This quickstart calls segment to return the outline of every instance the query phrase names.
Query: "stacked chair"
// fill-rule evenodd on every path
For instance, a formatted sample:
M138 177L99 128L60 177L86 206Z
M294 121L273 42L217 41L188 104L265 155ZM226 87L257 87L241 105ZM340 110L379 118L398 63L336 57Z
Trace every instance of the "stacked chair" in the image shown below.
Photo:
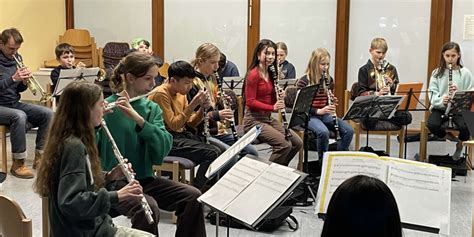
M88 30L82 29L68 29L64 34L59 36L57 44L63 43L67 43L74 47L75 53L76 62L82 62L88 67L98 67L99 65L98 51L96 43L94 37L91 36ZM59 64L56 59L44 61L44 66L50 68L58 66Z

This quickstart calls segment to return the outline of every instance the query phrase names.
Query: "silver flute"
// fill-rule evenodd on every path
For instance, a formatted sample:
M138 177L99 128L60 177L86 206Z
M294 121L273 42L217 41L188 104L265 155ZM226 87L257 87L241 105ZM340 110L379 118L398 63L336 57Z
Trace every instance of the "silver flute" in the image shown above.
M124 159L113 138L108 128L104 119L102 119L101 124L104 131L108 139L112 146L112 149L117 160L120 165L122 171L124 175L129 183L133 181L134 179L134 175L130 171L127 164ZM149 224L153 224L154 222L152 215L153 213L145 197L143 196L142 195L141 202L141 206L145 213L146 218Z
M157 92L153 92L151 91L147 93L142 95L131 98L129 100L130 103L146 97L147 97L152 94L156 93ZM115 100L114 102L109 103L105 106L105 110L109 110L114 108L118 106L118 105Z

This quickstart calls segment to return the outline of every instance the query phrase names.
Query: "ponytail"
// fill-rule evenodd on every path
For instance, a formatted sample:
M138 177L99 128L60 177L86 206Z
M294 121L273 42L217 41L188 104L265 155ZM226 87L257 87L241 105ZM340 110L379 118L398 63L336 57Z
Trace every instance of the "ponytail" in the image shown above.
M112 75L110 78L110 86L114 92L118 92L123 91L126 87L126 75L129 73L136 77L141 77L145 75L151 67L159 65L153 56L139 52L134 52L121 59L119 64L114 68Z

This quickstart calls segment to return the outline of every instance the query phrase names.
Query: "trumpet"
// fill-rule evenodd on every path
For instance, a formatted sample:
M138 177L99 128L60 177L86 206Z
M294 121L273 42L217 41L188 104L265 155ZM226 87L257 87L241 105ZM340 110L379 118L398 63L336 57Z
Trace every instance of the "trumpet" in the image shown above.
M131 103L133 102L149 96L150 95L156 93L156 92L151 91L147 93L139 96L134 97L129 99L129 103ZM119 105L117 104L116 101L109 103L105 106L104 110L109 110L113 109Z
M102 119L101 124L104 131L108 139L112 146L112 149L117 160L120 166L122 171L126 178L129 183L133 181L134 179L134 175L130 171L127 164L126 163L117 146L108 128L104 119ZM152 215L153 213L147 201L144 196L142 196L141 201L141 206L145 213L146 218L149 224L153 224L154 222Z
M40 101L42 102L46 102L51 100L52 99L52 95L44 90L36 79L32 74L27 80L27 84L28 88L34 96L39 91L41 95L41 97ZM23 68L25 68L23 61L18 58L18 55L13 55L13 57L16 63L16 65L18 69Z

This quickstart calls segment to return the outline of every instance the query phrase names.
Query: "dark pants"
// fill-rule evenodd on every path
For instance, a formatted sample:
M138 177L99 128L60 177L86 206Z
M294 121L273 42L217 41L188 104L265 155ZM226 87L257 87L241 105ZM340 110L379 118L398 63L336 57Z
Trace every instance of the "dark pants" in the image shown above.
M35 148L38 150L43 150L43 148L50 121L52 120L53 114L52 110L43 106L18 102L13 103L0 106L0 123L9 125L10 133L10 138L12 147L13 159L22 159L26 158L25 151L26 153L26 126L27 122L32 124L33 127L38 127L38 130L36 138L36 144Z
M217 146L210 144L206 144L203 139L189 132L184 132L182 133L172 133L173 137L173 145L168 155L186 158L192 161L199 166L194 182L194 185L200 189L207 181L205 175L209 166L222 152Z
M432 133L441 138L444 138L446 135L446 128L441 126L443 125L442 124L449 120L447 119L449 118L442 118L442 115L446 114L445 113L445 111L441 110L433 109L428 119L427 126L431 133ZM470 135L467 126L464 121L464 118L460 115L455 115L452 119L453 123L456 124L457 130L459 130L459 137L458 137L461 141L465 141L469 140Z
M199 190L189 185L176 182L172 180L157 177L159 178L149 178L139 181L143 188L143 193L153 212L153 218L155 222L149 225L142 209L140 200L132 201L128 200L113 204L109 214L113 217L123 215L131 219L132 224L132 228L142 230L159 236L158 229L159 213L159 209L170 211L175 211L177 218L177 228L175 236L180 237L198 236L199 237L206 235L202 204L196 200L202 194ZM127 184L125 181L116 181L114 190L118 190Z

